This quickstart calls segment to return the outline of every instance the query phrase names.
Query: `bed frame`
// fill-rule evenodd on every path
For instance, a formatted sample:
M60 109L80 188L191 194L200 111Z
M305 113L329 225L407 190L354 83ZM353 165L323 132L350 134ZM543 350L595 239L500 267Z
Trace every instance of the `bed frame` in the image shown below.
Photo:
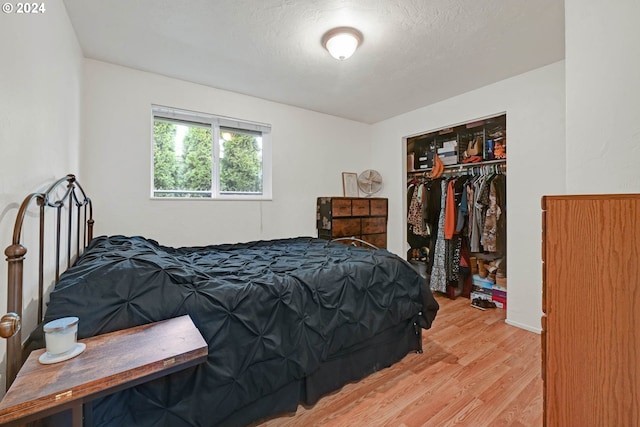
M22 352L29 342L22 343L21 320L23 309L23 262L28 249L22 245L21 238L24 221L30 207L35 202L39 208L38 279L37 323L43 320L44 288L45 217L51 207L55 210L55 282L60 278L60 264L66 262L67 269L85 249L93 237L92 203L74 176L70 174L55 182L45 192L28 194L19 208L14 227L12 244L5 249L8 265L8 286L7 313L0 320L0 336L7 339L6 390L10 387L24 361ZM66 221L66 231L63 237L61 229L62 221Z

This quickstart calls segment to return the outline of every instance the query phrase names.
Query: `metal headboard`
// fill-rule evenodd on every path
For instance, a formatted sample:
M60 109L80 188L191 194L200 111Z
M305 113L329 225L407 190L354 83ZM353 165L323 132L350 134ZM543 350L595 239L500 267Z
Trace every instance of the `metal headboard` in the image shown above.
M38 323L43 319L44 265L45 227L45 212L47 208L55 208L55 280L58 281L60 274L60 260L66 258L68 268L93 238L92 204L73 174L70 174L52 184L45 192L29 194L21 204L15 221L12 244L5 249L8 265L8 286L7 313L0 320L0 336L7 339L6 389L10 387L22 364L22 352L21 321L23 302L23 263L27 250L21 243L21 236L25 217L28 209L34 201L39 206L38 291ZM64 215L67 222L66 239L61 239L61 226ZM75 244L75 252L71 251ZM63 191L62 196L56 196ZM64 248L67 253L61 253Z
M379 248L376 246L366 241L352 236L353 237L347 237L335 238L330 241L336 242L341 241L347 241L352 242L351 245L353 246L357 246L356 243L357 242L363 245L365 245L372 249L378 250Z

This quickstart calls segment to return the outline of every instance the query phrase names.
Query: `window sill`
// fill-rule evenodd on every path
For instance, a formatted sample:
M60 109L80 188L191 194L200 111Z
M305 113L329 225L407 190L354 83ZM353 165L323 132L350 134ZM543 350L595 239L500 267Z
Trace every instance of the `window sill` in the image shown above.
M205 201L236 201L234 202L243 201L271 201L274 199L271 197L255 197L249 196L247 197L235 197L213 198L195 198L173 197L150 197L150 201L194 201L198 202Z

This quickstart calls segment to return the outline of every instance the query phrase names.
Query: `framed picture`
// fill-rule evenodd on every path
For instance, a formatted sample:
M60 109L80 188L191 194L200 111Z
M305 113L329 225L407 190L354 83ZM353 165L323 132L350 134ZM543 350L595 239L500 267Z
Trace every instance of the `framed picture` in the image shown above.
M344 197L358 197L359 195L358 191L357 174L349 172L342 172L343 192Z

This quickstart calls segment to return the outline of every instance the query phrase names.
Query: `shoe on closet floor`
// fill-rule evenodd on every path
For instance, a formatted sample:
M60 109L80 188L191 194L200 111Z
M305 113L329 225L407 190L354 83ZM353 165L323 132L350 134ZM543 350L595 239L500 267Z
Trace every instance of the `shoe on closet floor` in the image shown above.
M478 271L478 275L482 278L486 278L487 277L489 273L486 267L484 260L478 259L477 262Z

